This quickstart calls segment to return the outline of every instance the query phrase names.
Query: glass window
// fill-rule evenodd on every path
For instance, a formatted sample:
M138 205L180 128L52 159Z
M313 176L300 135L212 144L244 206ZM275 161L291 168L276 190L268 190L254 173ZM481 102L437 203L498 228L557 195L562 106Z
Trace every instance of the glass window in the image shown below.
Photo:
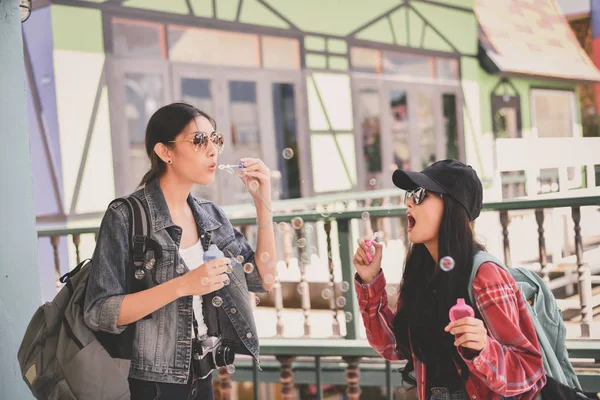
M518 112L516 108L511 106L507 106L496 110L494 114L495 132L495 138L519 138L519 133L517 115Z
M420 146L420 158L422 170L436 161L436 143L435 120L433 101L432 95L429 93L419 91L417 94L417 123L418 135Z
M352 69L355 71L362 72L381 73L381 52L377 50L365 48L359 48L355 47L351 49L351 55Z
M312 167L314 189L317 193L348 190L353 188L356 182L355 142L353 133L345 134L311 134Z
M398 168L405 169L411 169L410 164L410 147L408 119L407 92L404 90L392 89L390 92L390 109L392 116L392 132L394 156L394 166L392 166L393 171Z
M259 150L259 119L256 86L256 82L246 81L229 81L229 91L230 113L232 133L232 144L236 146L246 146L255 150Z
M211 81L207 79L183 78L181 80L181 86L182 100L195 106L200 110L205 112L211 116L215 115L214 105L211 90Z
M549 168L545 169L541 169L537 178L537 194L542 194L558 192L560 190L559 181L559 172L558 168Z
M168 33L169 58L173 61L202 64L224 66L251 67L260 67L260 60L259 39L257 35L216 30L174 26L168 26Z
M519 197L523 197L527 196L526 185L526 178L525 171L502 171L501 174L502 196L503 199L510 199Z
M127 128L130 144L131 170L133 181L136 185L151 166L145 148L145 131L147 123L150 117L158 108L164 104L164 83L161 75L157 74L135 73L125 73L125 112L127 124Z
M575 119L574 92L570 91L544 90L542 89L535 89L531 91L532 99L532 116L534 125L540 138L547 137L573 137Z
M437 78L451 80L455 80L459 79L459 68L458 61L454 59L441 58L437 58L435 62L436 62L436 74Z
M594 165L595 183L596 187L600 187L600 165Z
M300 56L299 41L295 39L266 36L261 37L262 43L262 63L264 68L279 69L300 69Z
M446 144L446 158L459 159L459 141L457 120L456 99L456 94L443 94L442 101L443 101L444 129Z
M115 18L112 20L113 40L113 50L115 55L126 57L157 58L166 58L166 50L163 25L149 22Z
M310 126L311 130L319 131L330 130L344 130L349 131L353 129L352 104L350 88L350 80L348 75L314 73L312 79L308 77L309 114ZM328 125L328 120L331 126Z
M587 187L587 176L586 167L567 167L567 184L569 190L584 189Z
M366 181L362 187L370 189L380 188L380 177L382 170L381 131L380 120L381 114L379 96L379 92L375 89L360 89L358 101L359 101L359 110L363 148L363 155L365 162Z
M287 83L272 83L273 105L273 111L278 157L278 168L281 174L280 198L284 199L297 198L301 197L300 186L300 179L299 160L297 136L296 111L295 106L295 89L293 84ZM286 150L291 148L291 152Z
M412 76L417 77L434 77L434 64L432 58L418 55L384 52L382 62L384 73L389 74Z

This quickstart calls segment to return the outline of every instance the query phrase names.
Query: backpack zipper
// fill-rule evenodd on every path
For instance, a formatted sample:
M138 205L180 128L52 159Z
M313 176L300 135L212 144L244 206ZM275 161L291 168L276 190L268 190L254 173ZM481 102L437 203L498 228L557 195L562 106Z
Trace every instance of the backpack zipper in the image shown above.
M80 350L84 348L85 347L81 341L76 337L73 331L71 326L66 317L64 317L63 320L64 325L65 325L67 336L73 340L79 348Z

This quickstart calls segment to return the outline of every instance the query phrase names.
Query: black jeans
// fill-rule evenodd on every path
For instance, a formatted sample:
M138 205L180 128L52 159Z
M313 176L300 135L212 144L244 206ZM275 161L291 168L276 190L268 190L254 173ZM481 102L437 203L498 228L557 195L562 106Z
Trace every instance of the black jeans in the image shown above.
M129 378L131 396L131 400L214 400L214 394L212 384L212 374L204 379L197 379L193 373L186 384L174 384L155 382Z

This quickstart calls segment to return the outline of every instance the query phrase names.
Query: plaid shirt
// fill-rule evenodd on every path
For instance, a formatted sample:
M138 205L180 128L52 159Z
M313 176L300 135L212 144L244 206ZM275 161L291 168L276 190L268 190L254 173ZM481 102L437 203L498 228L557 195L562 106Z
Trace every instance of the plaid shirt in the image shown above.
M470 372L465 388L471 399L488 399L493 400L514 396L519 399L535 399L545 384L546 378L538 341L534 326L518 287L511 275L494 264L489 262L481 265L473 284L473 292L477 307L485 323L488 335L485 346L477 356L472 357L460 346L458 350ZM393 327L394 311L389 307L384 273L380 273L370 284L363 284L357 274L355 278L355 286L362 315L370 345L387 360L401 360L407 357L398 352ZM426 399L426 365L413 356L419 399Z

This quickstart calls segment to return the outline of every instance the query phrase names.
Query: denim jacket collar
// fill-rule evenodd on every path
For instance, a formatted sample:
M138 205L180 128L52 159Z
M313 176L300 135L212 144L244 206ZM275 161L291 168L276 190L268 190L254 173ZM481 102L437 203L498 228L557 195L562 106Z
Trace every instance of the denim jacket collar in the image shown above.
M161 188L158 179L154 179L144 187L144 194L148 204L153 232L176 225L173 222ZM191 194L187 197L187 201L191 209L197 224L203 231L211 231L219 228L222 224L201 207L202 200L195 200Z

